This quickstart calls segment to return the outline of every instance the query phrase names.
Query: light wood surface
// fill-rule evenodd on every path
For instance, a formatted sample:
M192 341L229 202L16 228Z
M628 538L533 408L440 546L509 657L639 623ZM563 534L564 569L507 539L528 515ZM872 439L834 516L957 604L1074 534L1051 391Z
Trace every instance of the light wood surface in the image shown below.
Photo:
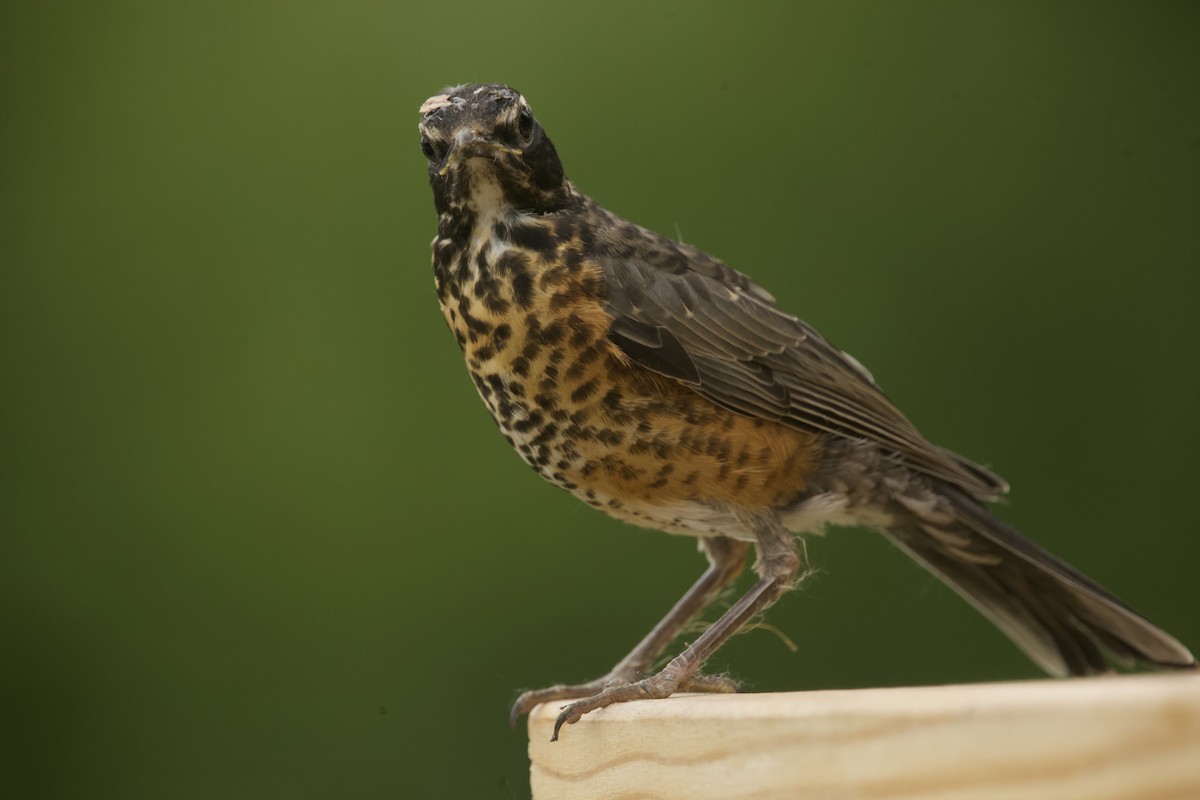
M565 727L558 742L548 742L559 703L535 708L529 720L533 800L719 800L789 798L1020 800L1200 800L1200 673L1179 673L1054 681L771 694L691 695L621 704L588 715L578 724Z

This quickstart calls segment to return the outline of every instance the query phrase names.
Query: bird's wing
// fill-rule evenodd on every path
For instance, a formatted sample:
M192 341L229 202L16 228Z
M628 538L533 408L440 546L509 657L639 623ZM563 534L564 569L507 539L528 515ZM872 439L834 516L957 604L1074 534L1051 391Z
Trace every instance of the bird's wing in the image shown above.
M779 308L771 295L744 275L692 248L647 233L650 259L633 254L640 248L609 249L596 254L606 287L607 308L613 317L609 339L638 364L688 385L713 402L741 414L875 442L920 471L955 484L976 497L994 499L1008 489L1003 480L983 468L928 442L878 388L869 372L854 359L831 345L810 326Z

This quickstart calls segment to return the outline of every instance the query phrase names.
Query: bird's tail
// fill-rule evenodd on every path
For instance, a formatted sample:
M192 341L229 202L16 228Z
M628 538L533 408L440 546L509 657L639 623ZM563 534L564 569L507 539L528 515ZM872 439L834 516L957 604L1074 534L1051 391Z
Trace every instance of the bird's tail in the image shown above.
M1162 668L1196 668L1195 658L1182 644L1131 609L1115 596L992 515L980 502L939 481L931 492L896 492L892 523L884 532L895 544L934 573L991 620L1041 668L1054 676L1085 675L1109 671L1109 660L1124 668L1140 665Z

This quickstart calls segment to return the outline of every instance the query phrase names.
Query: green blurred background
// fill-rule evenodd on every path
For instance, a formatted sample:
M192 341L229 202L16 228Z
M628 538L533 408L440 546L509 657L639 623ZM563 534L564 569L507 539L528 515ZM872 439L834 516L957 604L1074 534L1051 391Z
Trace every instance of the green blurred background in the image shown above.
M518 688L597 676L639 638L704 566L691 541L624 527L544 484L505 446L477 398L436 308L427 249L436 224L416 136L417 105L448 83L501 80L526 92L578 185L613 210L726 258L861 360L931 439L995 466L1015 487L1003 515L1193 646L1200 647L1196 589L1200 215L1200 9L1195 3L594 4L589 3L7 3L0 15L0 226L3 417L0 495L0 794L10 798L527 797L525 733L506 728L506 707ZM766 630L739 636L716 660L763 691L1031 678L1037 671L985 621L874 535L843 530L809 547L821 573L768 616L800 649L795 655Z

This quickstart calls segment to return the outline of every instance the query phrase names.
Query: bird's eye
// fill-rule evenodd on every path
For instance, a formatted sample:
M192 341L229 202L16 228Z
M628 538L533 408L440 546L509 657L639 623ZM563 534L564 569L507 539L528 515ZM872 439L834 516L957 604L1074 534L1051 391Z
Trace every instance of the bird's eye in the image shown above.
M435 160L435 149L431 140L426 136L421 136L421 149L426 158L431 161Z
M518 132L523 141L527 142L531 139L534 129L534 119L530 111L526 108L522 108L518 117Z

